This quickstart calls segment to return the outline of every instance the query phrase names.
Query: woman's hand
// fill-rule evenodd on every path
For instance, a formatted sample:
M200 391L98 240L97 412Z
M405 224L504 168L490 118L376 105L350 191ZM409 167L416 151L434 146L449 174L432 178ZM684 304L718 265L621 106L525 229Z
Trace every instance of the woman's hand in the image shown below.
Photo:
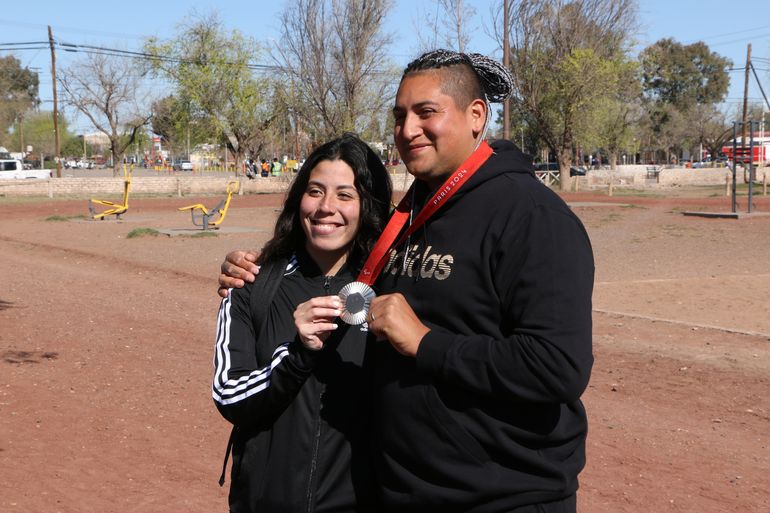
M298 305L294 313L295 324L299 338L304 347L313 350L321 350L331 331L335 330L338 326L332 321L341 314L342 302L338 296L314 297L308 301Z
M218 294L224 298L228 296L228 290L231 288L242 288L246 282L253 282L256 276L259 272L259 267L255 263L259 254L252 251L247 251L237 250L227 254L225 260L221 265L221 273L218 280L219 284Z

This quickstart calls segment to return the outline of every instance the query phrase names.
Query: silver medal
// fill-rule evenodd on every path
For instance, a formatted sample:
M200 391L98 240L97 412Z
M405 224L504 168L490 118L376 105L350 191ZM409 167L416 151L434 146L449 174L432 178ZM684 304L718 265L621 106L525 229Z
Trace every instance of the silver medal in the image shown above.
M356 281L348 284L342 288L338 294L343 304L343 309L340 318L349 325L357 325L361 324L366 320L371 302L377 296L371 287L364 283Z

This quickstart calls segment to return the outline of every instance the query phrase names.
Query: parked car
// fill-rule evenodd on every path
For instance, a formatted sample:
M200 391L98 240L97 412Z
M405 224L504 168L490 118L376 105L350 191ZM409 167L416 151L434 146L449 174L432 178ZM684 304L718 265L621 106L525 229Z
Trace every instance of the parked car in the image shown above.
M559 171L559 164L555 162L549 162L547 163L538 163L534 164L535 171ZM570 166L570 176L585 176L587 169L583 166Z
M192 163L188 160L177 160L173 165L173 169L177 171L192 171L193 167Z
M33 179L38 179L51 178L51 170L25 170L22 161L12 156L6 152L0 152L0 179L24 179L28 178Z

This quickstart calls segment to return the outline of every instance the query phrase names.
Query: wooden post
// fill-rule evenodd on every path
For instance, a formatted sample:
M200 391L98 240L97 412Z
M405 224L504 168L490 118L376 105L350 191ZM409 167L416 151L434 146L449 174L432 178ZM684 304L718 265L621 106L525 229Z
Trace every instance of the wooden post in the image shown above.
M725 177L725 181L726 187L725 194L726 196L730 196L731 192L731 185L730 176L728 175L726 176Z
M61 179L61 166L60 141L58 123L58 108L57 97L56 74L56 65L54 43L51 26L49 24L48 28L49 42L51 54L52 68L53 103L53 116L55 139L56 177ZM41 166L42 168L44 163L41 160Z
M767 171L766 171L764 172L763 173L763 196L767 196Z
M614 183L613 178L614 177L610 176L609 181L608 192L608 196L613 196L613 185Z

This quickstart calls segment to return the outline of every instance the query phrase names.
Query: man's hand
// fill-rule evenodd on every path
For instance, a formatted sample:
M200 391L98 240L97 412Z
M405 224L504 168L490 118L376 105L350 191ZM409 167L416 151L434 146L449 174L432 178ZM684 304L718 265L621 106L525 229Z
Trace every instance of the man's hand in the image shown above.
M324 297L316 297L298 305L294 313L295 326L301 343L307 348L313 350L319 350L323 348L324 343L332 331L339 327L332 321L341 314L342 303L338 296L326 296Z
M421 339L431 330L421 322L402 294L396 293L377 297L373 300L369 310L368 321L369 330L379 339L387 339L400 354L412 357L416 355Z
M233 288L242 288L246 282L253 282L256 276L259 272L259 267L255 264L258 254L252 251L245 251L237 250L227 254L225 260L221 265L221 273L219 277L219 285L218 294L224 298L228 296L228 289Z

